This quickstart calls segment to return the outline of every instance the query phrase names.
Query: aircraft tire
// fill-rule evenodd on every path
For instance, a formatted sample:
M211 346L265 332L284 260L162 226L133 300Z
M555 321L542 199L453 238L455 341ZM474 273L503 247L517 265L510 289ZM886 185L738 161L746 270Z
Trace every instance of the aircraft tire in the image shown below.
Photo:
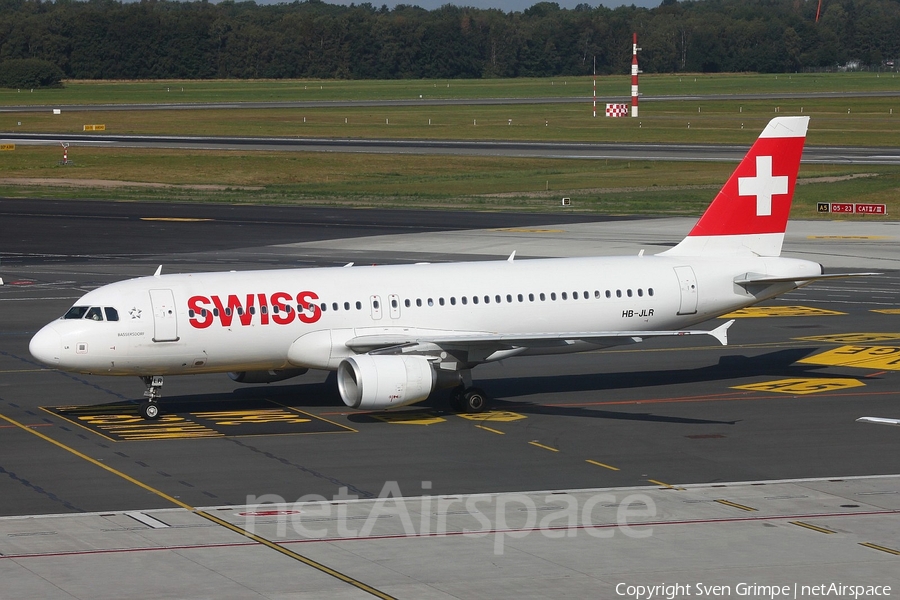
M147 401L142 403L139 410L140 414L144 419L149 420L154 420L159 418L160 413L158 403L152 402Z
M470 413L480 413L486 410L487 404L487 395L479 388L472 387L465 391L463 398L465 412Z

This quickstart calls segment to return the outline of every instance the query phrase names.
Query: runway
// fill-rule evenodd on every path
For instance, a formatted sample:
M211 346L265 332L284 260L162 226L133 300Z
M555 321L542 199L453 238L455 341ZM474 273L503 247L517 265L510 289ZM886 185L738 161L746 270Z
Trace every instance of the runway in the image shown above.
M107 135L6 133L0 136L2 143L56 145L63 141L74 144L102 147L159 148L201 150L219 150L417 154L436 154L549 158L672 161L702 161L737 162L745 155L747 146L710 144L666 144L478 141L370 139L337 139L270 137ZM806 146L801 162L809 164L850 164L891 165L900 164L900 150L895 147L862 147Z
M435 106L487 106L533 104L578 104L592 102L593 96L573 96L567 97L492 98L437 98L366 100L361 99L349 100L246 102L188 103L71 104L51 105L20 105L0 106L0 112L18 113L41 112L54 109L78 112L111 111L178 110L305 108L345 108ZM900 96L900 91L865 91L861 92L829 92L742 94L726 94L641 96L641 102L698 101L744 101L778 99L808 99L890 97ZM625 103L631 101L631 96L607 96L597 98L598 103Z
M727 348L702 340L658 340L626 348L569 356L513 359L475 369L475 379L493 398L492 411L477 419L451 413L442 393L408 409L376 414L352 412L342 404L330 379L319 373L275 384L240 386L223 375L167 378L162 405L169 420L155 428L134 419L140 381L66 374L43 368L28 355L27 344L34 330L64 312L84 291L119 279L152 273L162 263L164 272L504 258L514 249L519 257L655 252L678 242L691 225L691 219L599 220L595 217L254 207L0 200L0 311L0 516L67 514L85 516L0 520L0 581L18 581L23 597L111 597L131 585L145 596L196 596L225 586L229 570L247 588L221 597L287 594L377 596L283 552L284 548L394 597L545 597L552 582L575 597L603 589L611 598L616 581L686 577L735 582L738 577L776 581L857 575L885 585L896 581L896 555L861 543L898 551L898 429L854 422L860 416L897 417L900 284L897 223L831 222L791 223L785 255L815 258L829 270L879 270L882 276L814 283L737 317ZM532 493L538 518L555 508L549 492L568 490L579 506L603 493L612 507L631 492L647 494L658 511L638 518L657 527L648 546L626 535L603 541L576 532L571 542L535 534L514 542L509 554L493 558L494 531L528 532L518 505L491 516L480 539L460 535L472 523L452 517L464 508L444 509L454 536L404 536L398 514L354 541L319 537L308 543L275 531L277 511L311 493L350 506L357 530L388 483L403 497ZM248 521L234 515L260 499L287 504L257 523L263 542L202 516L199 510L244 530ZM78 574L94 568L116 586ZM800 521L838 534L812 530L790 522ZM741 557L720 549L743 546ZM616 523L614 511L601 520Z

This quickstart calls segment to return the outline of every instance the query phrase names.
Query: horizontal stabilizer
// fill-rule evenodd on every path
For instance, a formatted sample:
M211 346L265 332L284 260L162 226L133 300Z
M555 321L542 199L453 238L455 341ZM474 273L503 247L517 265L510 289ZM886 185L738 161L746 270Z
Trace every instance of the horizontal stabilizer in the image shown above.
M882 273L874 272L864 272L860 273L847 273L825 274L802 276L771 276L763 274L753 273L747 273L734 279L734 283L740 285L761 284L765 284L785 282L799 282L803 281L807 282L825 279L883 275Z
M900 426L900 419L895 419L876 417L862 417L857 419L857 422L873 423L878 424L891 425L896 426Z

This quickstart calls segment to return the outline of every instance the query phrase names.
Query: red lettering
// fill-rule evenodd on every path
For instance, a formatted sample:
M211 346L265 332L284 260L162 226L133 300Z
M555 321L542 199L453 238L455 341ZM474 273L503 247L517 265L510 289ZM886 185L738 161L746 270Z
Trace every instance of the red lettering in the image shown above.
M258 294L261 322L262 325L266 325L269 323L268 306L267 299L265 294Z
M297 303L299 307L302 307L303 312L298 313L298 318L305 323L313 323L318 321L321 317L321 310L319 306L310 301L314 300L318 300L318 296L313 292L309 291L299 292L296 298ZM312 310L311 314L307 314L307 310Z
M194 316L189 319L191 326L201 329L209 327L213 321L213 316L212 311L206 308L210 303L209 298L202 296L193 296L188 301L188 309L194 312Z
M267 325L271 322L282 325L290 324L296 318L306 324L318 322L322 315L322 309L314 302L320 298L314 291L302 291L294 297L286 292L277 292L268 297L263 293L248 293L243 304L238 295L232 294L228 295L225 304L220 296L194 296L189 299L188 306L193 315L189 320L192 327L200 329L210 327L217 316L222 327L231 327L237 314L239 324L243 326L253 325L253 315L259 310L259 321L260 325ZM297 316L293 315L296 308Z
M285 292L277 292L271 296L271 303L273 310L272 320L278 324L288 324L293 320L294 316L288 304L292 299L291 295Z
M232 294L228 296L228 303L227 307L222 305L220 298L213 295L212 300L219 312L219 318L222 325L226 327L231 326L234 315L237 314L242 325L250 325L253 316L250 310L254 303L254 294L247 294L246 309L242 305L238 297Z

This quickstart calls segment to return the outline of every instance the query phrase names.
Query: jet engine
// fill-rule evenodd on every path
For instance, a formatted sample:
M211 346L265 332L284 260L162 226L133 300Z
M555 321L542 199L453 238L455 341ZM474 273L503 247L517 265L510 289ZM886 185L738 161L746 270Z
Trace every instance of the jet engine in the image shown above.
M247 384L256 384L278 382L305 374L309 370L304 368L294 368L292 369L257 371L229 372L228 375L235 382Z
M436 386L438 376L426 358L418 356L380 355L356 355L345 359L338 365L337 376L338 388L343 401L348 407L366 410L375 410L408 405L426 399Z

